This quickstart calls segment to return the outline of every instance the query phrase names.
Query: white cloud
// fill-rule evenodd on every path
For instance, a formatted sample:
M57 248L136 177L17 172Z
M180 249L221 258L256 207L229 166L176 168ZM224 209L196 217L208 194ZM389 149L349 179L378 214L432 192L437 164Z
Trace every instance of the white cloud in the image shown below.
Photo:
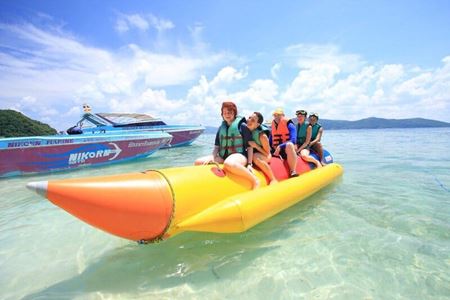
M228 86L232 83L236 81L238 81L248 76L248 71L247 69L239 71L238 71L234 68L230 66L226 67L222 68L215 77L210 83L210 88L216 92L214 93L220 93L220 90Z
M321 64L328 65L334 65L344 72L351 72L358 69L365 64L360 55L354 54L342 53L338 46L329 44L330 45L308 44L298 44L287 47L285 51L285 54L288 59L293 60L300 69L309 69Z
M282 99L287 102L299 102L312 101L321 97L322 92L330 86L335 81L335 77L340 71L338 65L319 63L315 65L311 65L309 69L302 69L297 76L288 87L286 91L282 96Z
M242 116L254 111L261 111L268 120L272 110L281 105L290 116L298 108L319 112L321 118L344 119L359 119L371 116L391 118L424 117L450 121L450 56L444 58L439 67L424 69L420 66L396 64L371 64L364 61L360 55L344 53L336 45L316 45L300 44L288 47L281 57L275 57L276 64L270 67L271 78L262 77L255 73L253 65L247 65L231 53L223 52L211 52L202 38L203 25L195 24L191 29L192 45L178 44L176 50L154 52L136 44L123 45L119 50L104 50L90 46L60 28L40 28L30 24L0 24L1 43L0 56L0 102L3 107L16 109L43 121L48 120L52 126L62 130L74 124L80 113L81 103L90 103L94 111L115 111L148 113L173 123L217 125L221 122L220 107L222 101L229 100L236 102ZM134 30L144 31L153 28L158 32L174 28L172 22L147 15L123 15L118 21L116 29L123 32ZM289 81L284 80L294 68L295 73Z
M238 71L229 65L219 71L214 78L210 81L204 76L201 77L197 85L192 87L188 92L186 99L192 113L191 119L195 119L200 123L212 125L217 125L221 122L220 111L222 101L233 101L238 107L239 114L245 116L254 111L259 111L267 115L272 111L274 106L279 106L283 103L276 98L279 96L278 86L273 80L267 79L258 79L250 83L248 87L243 90L232 92L227 88L247 77L248 73L248 69Z
M243 79L247 76L247 69L241 70L239 71L230 66L227 66L218 71L218 72L210 82L203 74L200 78L198 84L189 89L186 99L190 112L190 119L196 121L196 123L217 125L221 121L220 112L220 108L221 102L228 100L236 101L229 93L227 89L232 83L241 81Z
M156 16L149 14L148 17L151 22L151 23L159 32L171 29L172 29L176 26L172 23L172 21L165 19L156 17Z
M140 30L142 31L146 31L150 26L148 21L141 16L137 14L133 14L135 15L131 15L125 16L128 22L131 27L135 27Z
M130 28L126 19L124 18L119 18L116 22L115 28L117 32L122 33L124 33L130 30Z
M299 72L282 95L287 107L293 109L295 105L308 110L321 112L322 117L333 119L347 119L354 120L374 116L389 118L400 118L423 117L449 121L450 109L450 97L448 93L450 86L450 59L447 57L442 60L443 66L432 70L424 70L417 66L407 66L398 64L376 65L365 64L353 71L345 73L339 69L339 64L322 64L320 58L316 63L301 67ZM346 54L343 60L336 56L336 61L345 60ZM323 61L327 61L327 53Z
M149 30L149 28L155 28L157 32L162 32L174 28L175 26L172 21L162 18L157 17L152 14L119 14L116 23L115 27L116 31L123 34L133 29L137 29L139 31L145 32Z
M278 77L278 73L279 73L281 68L281 64L280 63L276 63L276 64L272 66L271 70L270 70L272 78L275 79L279 78Z
M116 52L95 48L85 44L58 28L39 28L31 24L22 24L8 25L0 23L0 34L5 37L2 41L3 48L9 51L0 51L0 99L3 107L14 107L39 119L50 112L53 107L66 111L75 104L90 103L100 110L110 110L109 99L113 98L118 99L120 104L125 99L135 99L131 107L139 108L135 101L145 101L151 95L167 106L173 99L164 98L158 91L166 93L161 87L182 85L198 78L200 73L221 63L228 60L226 54L205 52L197 55L193 50L189 55L177 54L168 54L152 52L133 44L125 46ZM246 75L241 71L232 72L225 70L219 75L224 78L216 81L232 81ZM29 104L30 99L38 99L41 110L32 108ZM49 122L54 126L66 126L67 119L62 123L55 119ZM169 29L170 23L161 22L158 26ZM133 25L139 24L139 19L135 18Z
M234 99L241 105L250 106L254 104L258 105L262 104L272 106L278 106L282 103L275 98L278 96L278 86L273 80L267 79L259 79L252 82L247 90L240 92L235 93L230 96Z
M154 116L160 117L166 115L168 111L173 112L184 108L188 103L184 100L169 99L167 95L165 90L155 90L148 88L139 95L137 95L131 98L112 98L110 102L110 107L111 111L120 112L135 112L148 113Z

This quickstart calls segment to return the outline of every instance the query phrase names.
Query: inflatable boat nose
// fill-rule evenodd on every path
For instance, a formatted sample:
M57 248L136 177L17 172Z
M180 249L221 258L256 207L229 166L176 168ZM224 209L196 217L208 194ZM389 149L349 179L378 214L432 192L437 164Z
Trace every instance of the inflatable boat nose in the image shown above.
M41 181L39 182L31 182L26 185L27 188L34 191L40 195L46 198L47 197L48 181Z
M169 226L173 211L173 196L171 188L163 175L155 170L144 173L128 174L126 177L122 175L53 181L31 182L26 186L47 198L53 203L80 219L100 229L121 237L136 241L147 241L161 238Z

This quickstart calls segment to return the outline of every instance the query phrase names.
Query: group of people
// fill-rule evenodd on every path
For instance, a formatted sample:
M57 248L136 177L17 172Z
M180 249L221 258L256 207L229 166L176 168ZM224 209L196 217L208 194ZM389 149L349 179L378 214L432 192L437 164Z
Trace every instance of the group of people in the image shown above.
M221 110L223 121L216 134L215 146L212 154L195 160L196 165L215 163L224 164L224 170L247 179L252 183L252 189L259 188L259 181L253 172L253 163L269 178L270 184L276 183L277 181L269 165L272 156L277 156L287 160L290 171L290 177L298 176L296 169L298 155L304 160L315 164L318 169L323 166L323 150L320 141L324 130L318 122L319 116L315 113L311 113L308 119L306 110L296 110L298 124L294 124L291 119L285 117L284 111L280 108L273 111L273 119L270 130L263 124L264 120L263 115L258 112L252 113L247 119L238 115L237 106L232 102L223 102ZM311 156L311 150L318 154L319 160Z

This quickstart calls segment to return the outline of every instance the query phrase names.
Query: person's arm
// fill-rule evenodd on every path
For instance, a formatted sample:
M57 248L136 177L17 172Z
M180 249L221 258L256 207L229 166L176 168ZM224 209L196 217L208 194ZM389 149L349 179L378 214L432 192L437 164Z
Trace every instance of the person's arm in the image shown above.
M260 139L262 146L262 147L257 146L262 149L258 149L258 151L262 153L264 156L268 156L270 153L270 146L269 139L266 134L262 133L260 135Z
M289 136L290 136L288 141L279 145L279 147L285 147L287 142L290 142L294 144L295 146L296 142L297 132L295 125L291 122L288 123Z
M257 143L253 141L249 141L249 145L254 149L255 149L262 154L266 156L270 154L270 148L269 139L266 134L261 132L259 137L262 145L261 146L257 144Z
M253 139L252 133L250 130L247 126L245 122L242 122L239 127L241 132L243 142L243 146L247 153L247 167L252 166L253 160L253 149L249 144L249 142L254 140Z
M312 132L312 127L307 125L306 136L304 143L297 149L297 153L299 153L309 145L310 143Z
M288 124L288 128L290 137L290 142L295 145L297 136L297 132L296 127L292 122Z
M310 146L311 146L319 142L320 142L323 131L323 127L320 127L318 133L316 137L313 141L310 142Z
M220 139L219 135L220 129L220 127L216 134L215 143L215 144L212 154L214 159L219 153Z
M219 146L214 146L213 153L212 152L213 158L214 158L218 156L219 152Z
M249 146L248 148L247 146L247 166L250 170L253 165L253 148Z

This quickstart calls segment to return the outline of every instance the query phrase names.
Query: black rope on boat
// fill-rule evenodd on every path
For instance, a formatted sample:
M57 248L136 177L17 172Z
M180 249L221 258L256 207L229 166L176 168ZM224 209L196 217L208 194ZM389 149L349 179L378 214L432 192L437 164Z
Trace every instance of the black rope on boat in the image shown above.
M166 181L170 188L172 196L172 212L166 226L161 233L157 236L153 238L147 239L143 239L136 241L139 245L144 245L152 243L158 243L164 240L164 236L165 234L169 229L172 223L173 218L175 213L175 194L172 186L170 182L164 173L163 173L158 170L148 170L144 172L141 173L152 172L150 171L156 172L162 176Z

